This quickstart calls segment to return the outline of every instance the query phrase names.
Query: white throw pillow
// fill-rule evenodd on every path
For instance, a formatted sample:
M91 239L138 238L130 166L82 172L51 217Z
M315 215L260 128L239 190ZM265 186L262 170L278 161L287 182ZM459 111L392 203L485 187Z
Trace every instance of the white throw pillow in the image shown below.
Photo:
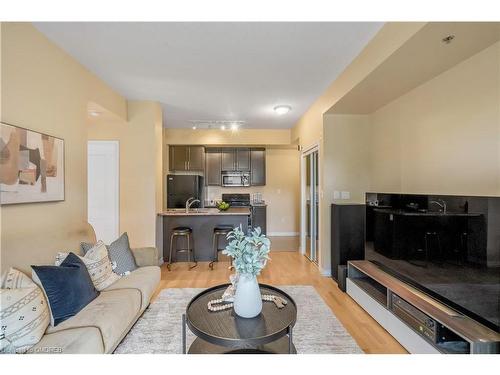
M109 258L107 249L103 242L100 241L88 251L84 257L79 256L86 266L92 281L95 287L98 291L101 291L108 287L121 278L119 275L113 272L113 268ZM69 254L60 252L56 257L55 265L59 266Z
M23 273L13 268L11 268L2 282L0 293L0 324L1 328L0 335L0 352L5 353L24 353L35 344L39 342L50 322L50 316L47 302L41 289L27 276Z

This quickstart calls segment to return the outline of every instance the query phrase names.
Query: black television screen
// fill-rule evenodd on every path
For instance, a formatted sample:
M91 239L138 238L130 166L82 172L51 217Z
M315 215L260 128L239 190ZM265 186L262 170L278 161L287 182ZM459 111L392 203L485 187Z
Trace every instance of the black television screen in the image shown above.
M496 331L500 331L500 197L480 197L458 196L367 193L365 259L372 261L389 273L411 284L440 301Z

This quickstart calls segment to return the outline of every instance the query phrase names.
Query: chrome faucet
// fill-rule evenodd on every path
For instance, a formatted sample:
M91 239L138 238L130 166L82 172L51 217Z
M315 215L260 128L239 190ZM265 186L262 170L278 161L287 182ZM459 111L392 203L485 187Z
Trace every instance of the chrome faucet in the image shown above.
M193 198L195 197L191 197L188 199L187 200L185 205L186 213L189 213L189 210L191 206L195 203L200 203L200 200Z
M438 205L441 209L444 214L446 214L447 208L446 202L444 200L440 199L436 200L433 200L428 203L433 203Z

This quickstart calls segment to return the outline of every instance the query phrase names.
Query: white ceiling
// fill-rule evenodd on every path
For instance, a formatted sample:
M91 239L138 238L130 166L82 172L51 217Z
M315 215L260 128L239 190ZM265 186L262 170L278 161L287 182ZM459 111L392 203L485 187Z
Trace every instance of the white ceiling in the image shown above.
M311 23L165 23L95 23L64 23L34 23L41 32L128 99L159 101L163 107L164 127L175 128L191 127L191 120L242 120L248 128L290 128L363 48L381 27L382 23L351 22ZM272 108L280 103L292 106L292 111L288 115L277 116Z

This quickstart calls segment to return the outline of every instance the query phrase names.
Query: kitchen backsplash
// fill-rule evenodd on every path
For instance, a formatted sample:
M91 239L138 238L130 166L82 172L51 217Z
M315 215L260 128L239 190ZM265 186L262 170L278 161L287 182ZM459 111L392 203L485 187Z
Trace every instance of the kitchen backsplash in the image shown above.
M259 193L262 200L265 200L265 197L262 191L262 188L256 187L243 187L241 188L233 187L206 186L205 187L205 200L207 204L213 201L220 201L223 194L233 194L237 193L242 194L250 194L250 198L253 199L255 193Z

